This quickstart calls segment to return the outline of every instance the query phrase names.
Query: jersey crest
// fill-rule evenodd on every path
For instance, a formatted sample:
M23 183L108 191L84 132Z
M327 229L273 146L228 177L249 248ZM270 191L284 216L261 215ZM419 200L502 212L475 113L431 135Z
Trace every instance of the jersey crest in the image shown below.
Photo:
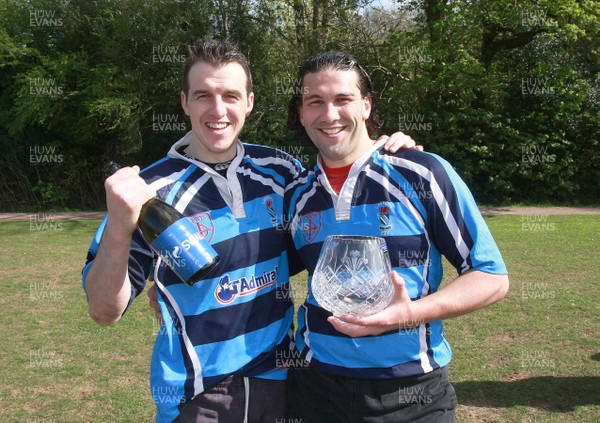
M210 242L214 235L214 222L213 222L209 212L199 212L188 217L191 221L195 223L200 233L200 236Z
M387 202L383 202L378 205L379 217L379 229L382 235L388 235L392 227L389 214L390 212L390 206Z
M322 223L321 218L321 213L317 211L305 214L300 217L300 227L307 243L312 243L316 238L320 231Z
M278 223L278 217L276 212L273 207L273 200L270 196L263 198L263 203L265 206L269 215L271 224L276 227Z

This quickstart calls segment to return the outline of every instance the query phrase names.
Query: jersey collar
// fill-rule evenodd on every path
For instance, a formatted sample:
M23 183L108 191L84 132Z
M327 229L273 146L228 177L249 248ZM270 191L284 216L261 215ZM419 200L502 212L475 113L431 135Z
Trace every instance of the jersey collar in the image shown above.
M360 172L368 163L375 151L379 149L385 144L385 139L375 143L372 147L364 153L355 161L350 169L348 176L341 189L337 195L326 178L320 155L317 158L317 165L322 171L319 176L319 180L321 184L332 197L334 205L336 221L346 221L351 219L351 212L352 200L354 197L354 193Z

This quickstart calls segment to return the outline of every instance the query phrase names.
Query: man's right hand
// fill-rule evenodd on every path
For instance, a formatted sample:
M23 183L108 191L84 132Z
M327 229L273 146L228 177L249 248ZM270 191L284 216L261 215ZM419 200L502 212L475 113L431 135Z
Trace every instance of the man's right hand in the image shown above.
M142 205L157 194L139 175L140 167L134 166L121 168L105 180L105 184L108 218L96 256L88 271L86 278L86 291L88 299L88 311L93 320L103 326L111 325L120 319L127 307L131 298L132 287L129 279L128 268L132 236L137 227L137 223Z
M137 222L142 205L150 199L156 196L156 192L139 176L140 168L136 166L122 168L106 179L105 184L106 197L109 220L113 229L116 229L124 235L130 236L137 227Z

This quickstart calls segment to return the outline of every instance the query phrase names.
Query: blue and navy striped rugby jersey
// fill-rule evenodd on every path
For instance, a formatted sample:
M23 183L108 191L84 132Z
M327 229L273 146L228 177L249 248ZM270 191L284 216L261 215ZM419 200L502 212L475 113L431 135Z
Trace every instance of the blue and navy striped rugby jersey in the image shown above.
M285 379L286 370L277 365L277 358L285 356L284 350L289 350L292 337L293 305L289 281L288 255L285 247L292 244L283 224L283 198L285 187L297 177L302 169L300 164L288 154L268 147L238 143L236 156L227 170L227 179L205 164L182 155L183 147L189 144L191 137L189 133L172 147L167 156L141 172L141 176L158 192L158 197L169 203L197 224L201 231L220 256L220 261L203 280L190 287L182 283L171 270L154 257L139 230L134 233L129 262L129 275L133 286L132 299L141 293L148 277L152 277L156 284L164 323L158 332L151 362L151 384L152 396L157 406L157 421L171 422L179 413L181 408L196 395L213 386L231 374L277 379ZM98 248L104 227L104 222L94 237L83 273L84 288L87 271Z
M326 320L330 313L319 307L310 290L310 282L323 242L328 235L367 235L385 238L393 267L405 281L411 299L418 299L437 291L442 280L442 256L446 257L460 274L472 269L495 274L507 274L506 269L498 249L467 187L447 162L436 155L411 149L392 154L384 151L380 141L354 163L338 196L333 191L318 161L314 168L303 173L296 183L285 192L294 244L309 273L309 291L306 301L299 311L296 344L301 356L321 371L349 377L381 379L416 376L446 365L451 361L451 349L443 334L442 321L435 321L412 329L391 331L378 336L352 338L338 332Z

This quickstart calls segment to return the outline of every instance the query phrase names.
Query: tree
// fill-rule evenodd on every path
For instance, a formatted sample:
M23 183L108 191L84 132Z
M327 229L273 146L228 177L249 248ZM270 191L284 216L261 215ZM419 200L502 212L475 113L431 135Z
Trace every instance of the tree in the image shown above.
M226 37L238 42L251 61L256 93L255 108L242 134L243 140L277 146L299 155L304 164L311 151L298 147L296 140L285 135L287 104L293 92L297 67L302 60L326 50L341 50L353 54L370 73L378 93L383 132L406 131L431 151L448 158L470 185L479 201L494 203L518 201L579 202L600 200L599 114L598 87L598 1L500 0L402 0L394 10L375 9L373 0L196 0L189 2L161 0L73 0L58 3L51 0L0 0L0 146L5 153L0 157L0 202L7 211L66 208L94 209L104 206L101 165L109 159L146 165L163 156L173 142L191 128L179 105L180 75L189 44L201 36Z
M584 55L583 51L597 51L597 2L574 2L490 1L458 2L437 0L403 2L406 17L412 15L413 27L392 32L385 47L392 49L387 62L400 50L397 68L400 77L386 87L383 115L386 123L397 124L425 143L426 147L449 158L468 182L480 201L498 203L516 201L573 201L573 197L583 199L585 193L596 192L593 201L598 201L597 189L590 187L589 174L597 175L597 154L591 154L594 162L576 166L578 154L596 144L598 130L590 131L589 117L597 114L597 106L588 101L598 71L589 73L597 64L595 53ZM387 133L397 128L386 126Z

